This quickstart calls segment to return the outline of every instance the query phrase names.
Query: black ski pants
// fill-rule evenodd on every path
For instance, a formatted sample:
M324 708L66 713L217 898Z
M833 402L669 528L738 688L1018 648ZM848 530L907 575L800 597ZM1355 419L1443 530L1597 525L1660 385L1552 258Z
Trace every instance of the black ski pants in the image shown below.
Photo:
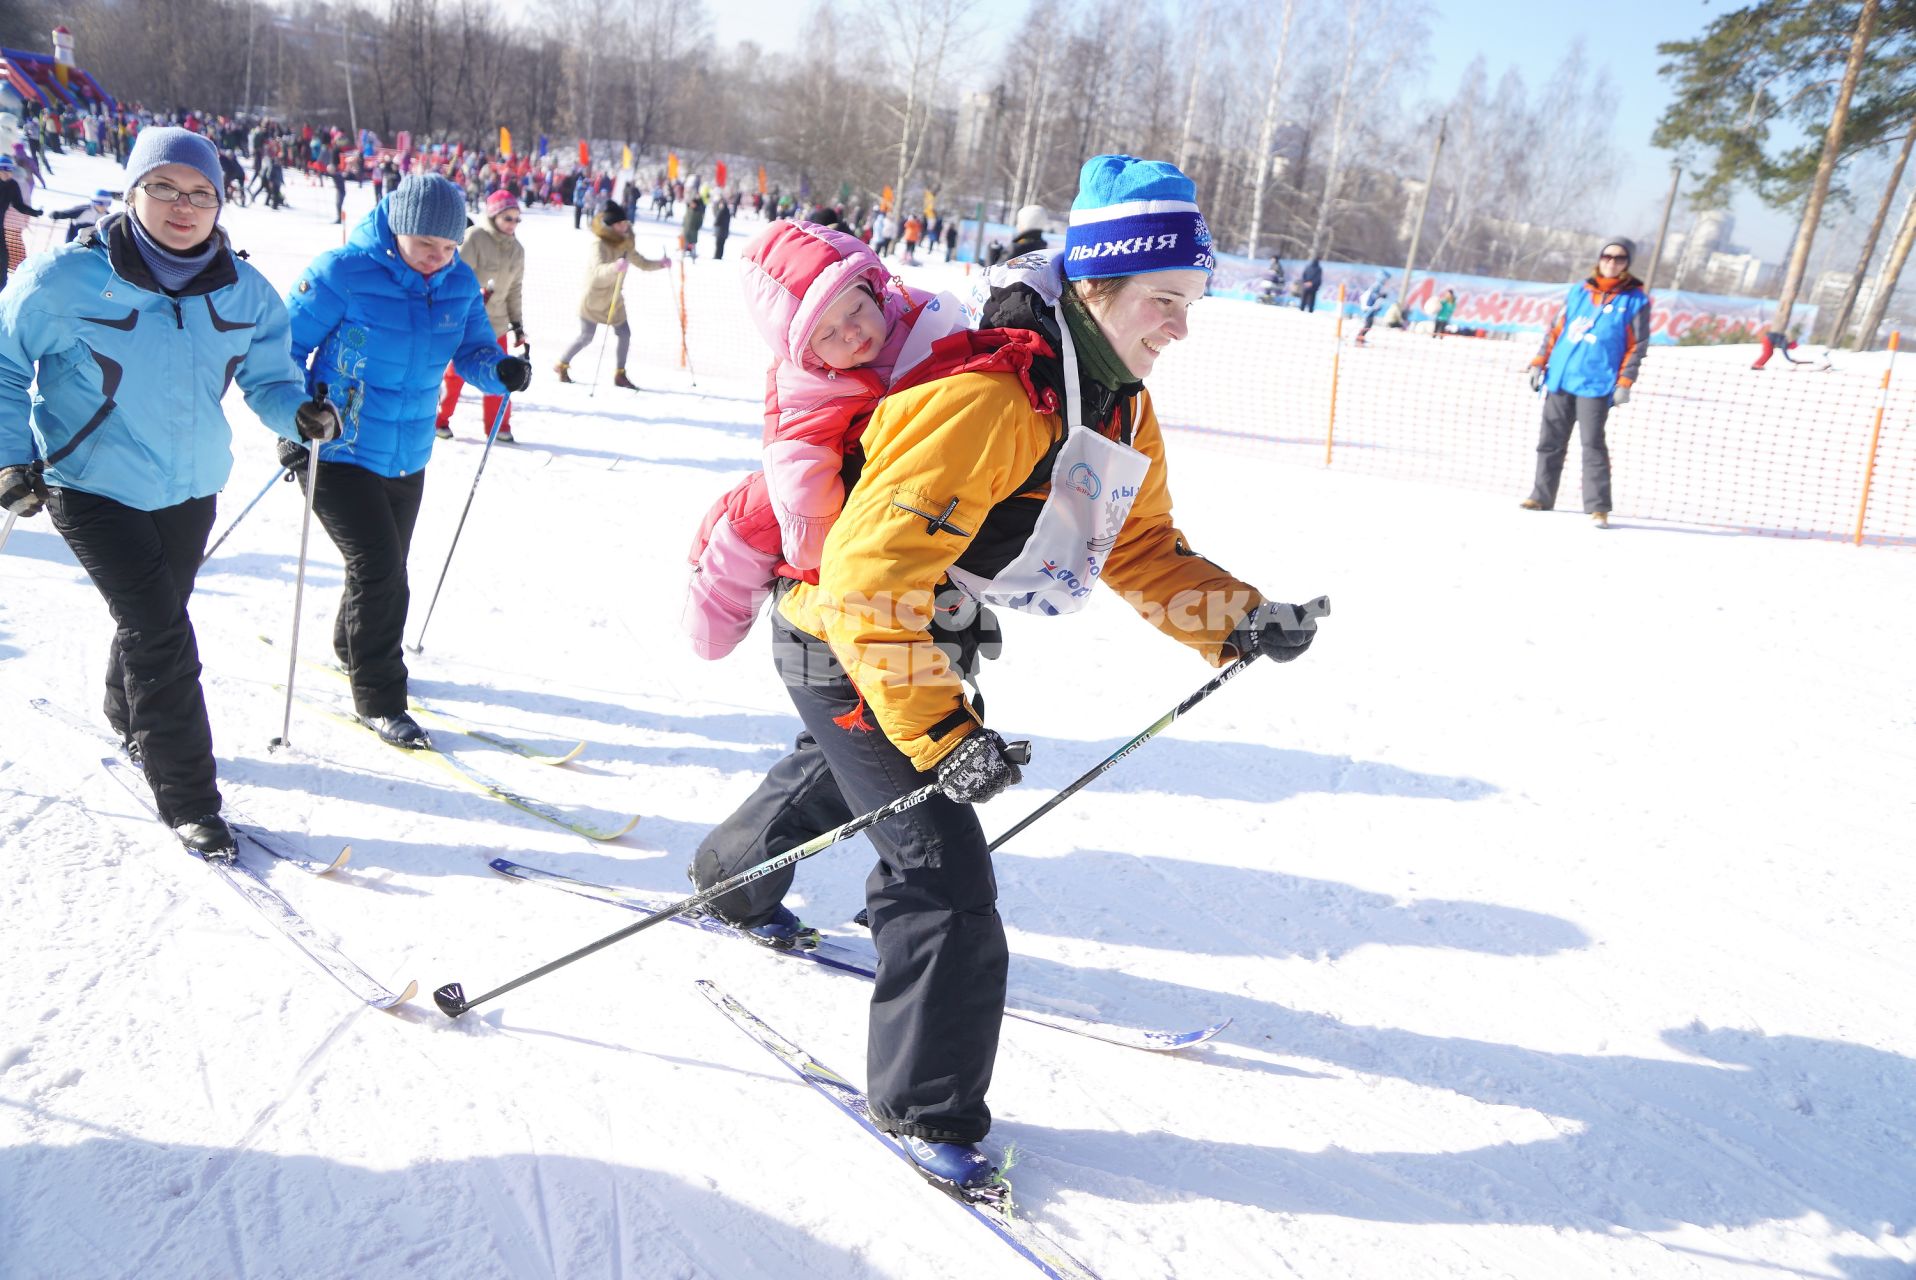
M54 524L103 597L116 626L106 669L105 716L116 734L135 745L162 819L170 825L220 812L221 805L196 637L187 606L216 512L216 498L211 495L153 511L139 510L109 498L75 489L52 488L47 505Z
M1537 457L1537 469L1531 497L1545 509L1553 509L1573 427L1580 434L1582 451L1582 497L1586 513L1612 511L1610 462L1605 435L1605 425L1611 405L1610 397L1586 397L1556 390L1545 395Z
M390 716L406 710L408 674L403 655L403 633L410 602L407 557L423 493L425 470L392 479L353 464L320 462L313 510L345 561L345 586L334 624L333 645L336 656L349 673L355 710L361 717ZM304 465L298 471L302 488L307 484Z
M1305 282L1299 289L1299 308L1301 312L1314 312L1319 285L1311 282Z
M988 1133L991 1115L985 1101L994 1066L1007 986L1008 947L996 905L996 884L980 823L972 807L938 795L867 830L879 860L865 883L870 925L879 960L868 1022L868 1089L874 1122L887 1131L937 1141L976 1142ZM806 728L793 753L775 765L752 797L703 841L694 864L694 879L705 887L846 821L924 786L929 780L876 726L858 693L822 642L800 634L774 612L773 631L781 676ZM730 918L748 922L767 917L791 885L792 868L754 882L725 900Z

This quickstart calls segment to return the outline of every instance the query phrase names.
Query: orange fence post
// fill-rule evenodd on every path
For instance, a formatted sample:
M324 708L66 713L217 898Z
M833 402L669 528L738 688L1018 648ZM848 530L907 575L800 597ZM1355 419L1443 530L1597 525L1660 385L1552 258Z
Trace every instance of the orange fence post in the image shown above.
M1346 293L1346 285L1339 283L1337 298L1337 313L1330 394L1329 421L1327 425L1325 463L1327 467L1331 465L1336 411L1338 379L1341 356L1341 335Z
M1899 347L1900 332L1893 332L1888 343L1889 358L1882 376L1880 397L1872 428L1866 459L1861 498L1854 537L1854 544L1860 546L1863 542L1865 521L1869 504L1872 479L1894 362Z
M682 252L677 264L679 276L678 303L679 321L681 333L680 368L688 368L687 332L687 318L685 284L685 257Z

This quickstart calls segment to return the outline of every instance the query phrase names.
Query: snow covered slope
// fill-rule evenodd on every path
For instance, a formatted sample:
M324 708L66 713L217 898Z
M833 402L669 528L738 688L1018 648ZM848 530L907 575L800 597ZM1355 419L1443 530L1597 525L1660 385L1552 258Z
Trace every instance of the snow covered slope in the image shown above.
M1010 846L996 862L1020 994L1141 1026L1237 1019L1212 1047L1162 1058L1009 1022L991 1098L1025 1212L1106 1277L1896 1277L1916 1270L1916 1056L1908 866L1916 804L1916 602L1908 553L1627 523L1603 535L1578 516L1517 511L1525 477L1491 497L1214 452L1200 436L1171 438L1181 524L1198 548L1284 599L1330 593L1336 612L1303 662L1256 668ZM862 1077L864 983L678 928L653 930L450 1023L423 996L393 1015L359 1007L100 778L96 748L27 709L38 694L95 715L110 624L99 599L44 518L20 524L0 561L0 1276L1000 1277L1030 1270L717 1016L692 983L709 977L846 1075ZM536 744L591 743L580 762L553 770L448 733L453 749L526 793L599 819L644 813L624 840L593 846L320 717L296 715L293 751L276 753L300 511L295 488L277 487L203 571L194 605L224 786L245 809L320 848L356 848L335 882L275 869L271 879L325 935L383 980L486 989L631 921L629 914L495 877L492 855L618 884L676 892L697 837L750 789L798 728L756 638L722 665L699 663L676 635L684 548L707 501L752 464L760 426L757 342L746 332L692 351L699 386L679 371L664 279L631 280L645 393L557 386L547 368L569 335L583 237L562 214L527 219L536 379L518 411L519 448L495 447L414 676L416 693ZM1105 599L1071 620L1007 619L1007 656L986 674L994 724L1037 745L1026 785L983 810L988 831L1007 826L1208 678L1203 666ZM331 192L293 182L291 211L229 210L237 242L281 285L331 242ZM435 579L479 457L476 403L436 452L412 563L415 586ZM806 863L794 904L828 931L848 931L870 855L862 841ZM272 474L272 439L233 397L238 459L220 527ZM303 635L324 637L338 596L339 559L316 532ZM53 186L88 193L111 171L68 162ZM729 260L689 269L706 294L732 288Z

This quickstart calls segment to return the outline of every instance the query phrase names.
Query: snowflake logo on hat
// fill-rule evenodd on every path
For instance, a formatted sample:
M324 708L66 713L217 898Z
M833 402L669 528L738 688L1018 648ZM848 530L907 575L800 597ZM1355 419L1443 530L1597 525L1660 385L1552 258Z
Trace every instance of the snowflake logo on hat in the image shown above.
M1195 240L1198 246L1208 249L1214 241L1201 214L1196 216Z

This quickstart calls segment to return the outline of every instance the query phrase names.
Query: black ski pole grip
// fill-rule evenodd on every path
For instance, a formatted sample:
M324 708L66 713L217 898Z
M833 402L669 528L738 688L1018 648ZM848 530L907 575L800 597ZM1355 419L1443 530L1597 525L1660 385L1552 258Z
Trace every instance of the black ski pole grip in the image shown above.
M1008 743L1003 754L1004 758L1011 763L1021 766L1028 764L1032 757L1032 750L1031 743L1027 740L1021 740Z

